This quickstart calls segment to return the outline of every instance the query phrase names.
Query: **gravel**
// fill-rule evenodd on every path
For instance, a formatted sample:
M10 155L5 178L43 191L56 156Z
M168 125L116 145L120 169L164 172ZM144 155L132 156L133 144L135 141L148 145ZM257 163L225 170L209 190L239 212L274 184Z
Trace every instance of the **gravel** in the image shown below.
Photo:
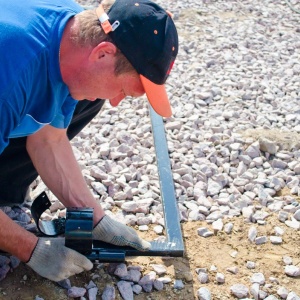
M248 233L249 243L260 245L265 243L280 244L285 241L285 228L300 229L300 209L299 204L300 188L300 38L299 16L288 7L285 1L255 0L233 1L188 0L159 2L162 6L171 10L178 28L180 43L178 58L168 80L167 87L173 109L173 116L164 120L180 217L182 222L206 221L209 226L198 228L200 238L209 238L221 231L230 234L234 228L233 224L225 220L235 216L243 216L245 222L253 224ZM155 232L163 234L164 221L148 108L145 98L124 100L117 109L106 104L103 110L72 142L75 155L93 194L109 215L129 225L139 225L140 230L149 230L148 224L155 224ZM163 266L152 265L154 270L147 274L137 272L130 274L125 263L115 267L115 276L119 279L117 287L124 299L133 299L133 294L163 289L165 284L172 284L171 279L159 277L165 273ZM240 299L251 296L262 299L299 299L299 295L280 286L277 296L269 295L259 287L266 281L263 273L255 273L246 286L242 281L230 287L231 294ZM36 228L30 221L30 201L22 208L2 207L6 214L26 229L34 232ZM282 226L274 228L274 236L258 236L258 226L266 225L271 214L276 215ZM65 207L50 193L53 206L44 215L45 220L65 215ZM300 276L300 268L292 264L292 258L284 257L285 267L283 271L290 279ZM0 279L19 264L16 258L0 261ZM70 297L83 296L86 292L85 288L74 287L64 283ZM38 178L32 185L31 197L37 196L46 186ZM116 291L114 287L108 285L102 293L102 299L114 299ZM211 299L211 291L202 286L198 291L198 299ZM204 284L209 281L207 272L198 272L199 283ZM226 281L226 274L218 273L215 279L220 285ZM277 192L287 187L291 192L291 196L278 196ZM182 289L185 283L176 279L173 283L174 289ZM244 268L255 269L255 262L247 261ZM94 5L93 1L78 1L86 5ZM292 0L289 3L296 5L298 1ZM237 274L237 270L231 269L230 273ZM98 291L92 290L89 295L93 295ZM116 215L111 212L118 207Z

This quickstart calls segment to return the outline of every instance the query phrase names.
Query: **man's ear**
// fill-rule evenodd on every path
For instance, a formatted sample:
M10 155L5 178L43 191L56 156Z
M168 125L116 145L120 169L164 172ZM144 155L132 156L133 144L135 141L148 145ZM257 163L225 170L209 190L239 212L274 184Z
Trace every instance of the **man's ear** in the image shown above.
M113 43L109 42L101 42L93 48L89 56L89 60L94 61L96 61L108 55L113 55L114 57L117 51L117 48Z

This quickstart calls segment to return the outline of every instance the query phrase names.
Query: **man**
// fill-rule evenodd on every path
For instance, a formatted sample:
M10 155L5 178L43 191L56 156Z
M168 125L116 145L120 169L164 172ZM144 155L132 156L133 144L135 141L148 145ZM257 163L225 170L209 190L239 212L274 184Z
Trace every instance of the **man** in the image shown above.
M138 97L146 93L149 101L156 112L167 117L171 115L170 105L163 85L169 75L178 50L178 37L173 21L163 9L148 0L117 0L111 3L105 1L95 10L84 11L81 7L70 0L55 0L51 1L35 0L14 0L10 1L0 0L0 60L1 64L0 85L0 201L1 205L12 205L23 201L29 185L39 174L49 188L66 207L92 207L94 211L94 223L93 238L118 245L129 245L141 250L150 249L150 243L139 238L133 229L115 221L105 214L90 192L74 157L69 140L77 134L99 111L103 103L103 99L109 99L111 105L115 106L128 95ZM1 211L0 216L0 248L19 258L39 274L51 280L58 281L85 270L92 269L92 263L84 256L64 246L64 238L39 238L23 229L12 221Z

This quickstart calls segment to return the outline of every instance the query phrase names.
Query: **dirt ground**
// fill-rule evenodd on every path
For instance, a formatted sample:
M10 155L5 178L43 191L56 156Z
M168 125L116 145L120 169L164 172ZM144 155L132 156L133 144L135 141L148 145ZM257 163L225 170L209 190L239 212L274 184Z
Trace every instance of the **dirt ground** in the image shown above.
M186 252L184 258L137 257L126 261L127 265L139 265L143 267L143 274L152 270L151 264L164 264L167 268L167 276L176 279L182 279L185 284L184 289L176 291L173 287L173 283L166 284L162 292L142 293L133 298L137 300L180 299L190 300L197 299L197 291L201 286L206 287L210 290L214 299L235 299L230 293L230 286L237 283L242 283L249 287L251 286L250 279L253 273L261 272L265 275L266 283L271 285L265 290L270 294L277 295L278 286L284 286L290 291L294 291L300 295L300 278L292 278L284 275L283 255L292 257L294 265L300 265L300 246L299 231L289 228L278 220L276 212L269 216L265 225L258 225L258 235L274 235L274 226L281 226L284 230L283 241L282 245L274 245L269 242L259 246L250 243L247 238L249 227L253 225L245 223L242 217L236 217L224 222L231 221L234 225L233 232L229 235L223 232L208 238L203 238L197 235L197 228L204 226L211 227L205 222L196 222L182 223L182 229ZM0 283L0 299L9 300L34 300L37 294L46 300L59 300L68 299L67 291L57 285L37 275L25 265L21 264ZM70 278L72 286L84 287L95 274L100 276L93 280L99 288L97 299L101 299L103 288L108 284L116 286L117 278L109 276L105 271L107 264L103 268L95 268L91 271ZM209 284L199 284L195 268L207 268L209 276ZM215 280L216 272L222 272L225 276L225 284L217 284ZM148 233L141 232L140 235L149 240L153 239L157 235L150 229ZM256 268L252 270L246 268L246 261L256 261ZM238 267L238 274L232 274L226 269L234 266ZM278 280L278 284L271 283L268 277L274 277ZM116 288L116 299L122 299ZM217 271L211 271L211 266L215 266ZM285 190L283 194L289 192ZM233 255L236 250L237 254ZM191 282L191 274L193 279Z

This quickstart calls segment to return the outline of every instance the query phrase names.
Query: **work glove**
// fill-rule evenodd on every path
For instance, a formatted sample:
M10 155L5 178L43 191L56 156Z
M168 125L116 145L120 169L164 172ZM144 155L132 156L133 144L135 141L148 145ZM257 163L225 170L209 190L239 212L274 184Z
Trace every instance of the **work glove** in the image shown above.
M32 253L30 260L27 263L27 265L40 275L53 281L60 281L74 275L86 270L87 271L92 269L93 265L91 261L81 254L71 249L64 246L65 242L65 238L39 238L36 246Z
M107 215L105 215L95 227L93 231L93 239L102 241L116 245L121 246L130 246L139 250L144 251L150 249L151 244L148 242L140 238L137 234L135 230L121 223L114 220Z

